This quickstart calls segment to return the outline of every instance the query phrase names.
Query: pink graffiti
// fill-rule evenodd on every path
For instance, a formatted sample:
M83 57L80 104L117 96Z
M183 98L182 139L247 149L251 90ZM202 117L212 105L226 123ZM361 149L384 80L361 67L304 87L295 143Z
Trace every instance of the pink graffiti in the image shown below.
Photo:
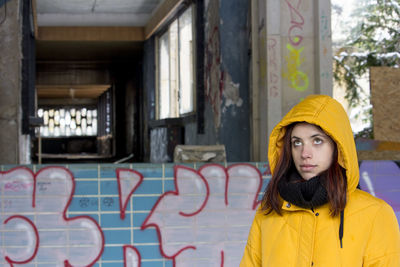
M28 263L36 259L40 261L53 262L57 265L72 266L92 266L100 257L104 248L104 235L99 225L93 218L86 216L67 217L67 210L71 202L75 187L75 181L73 175L68 169L60 167L47 167L42 169L35 174L29 169L24 167L18 167L5 172L0 172L0 187L5 188L5 185L14 189L2 192L2 198L7 198L9 205L2 205L2 210L0 214L0 219L3 223L0 227L5 246L0 251L0 257L5 259L11 265ZM15 189L9 185L18 185ZM49 229L60 229L59 231L47 230ZM32 216L32 220L25 215Z
M17 181L13 181L11 182L5 183L4 188L5 191L9 191L18 192L30 189L34 185L31 183L22 183Z
M238 266L246 241L250 225L256 208L259 203L258 197L262 184L261 172L251 164L238 164L232 165L227 168L216 164L208 164L196 170L183 166L176 166L174 170L175 186L176 190L163 193L142 225L142 230L155 226L159 238L161 254L165 257L173 260L173 266L191 266L195 265L214 266L216 262L221 266Z
M285 1L288 6L290 12L291 24L292 24L289 28L288 32L289 40L292 45L297 46L301 43L304 37L300 34L303 29L304 23L304 18L300 12L299 9L300 6L302 1L301 0L297 0L297 5L292 5L289 0L285 0ZM295 32L296 30L301 32L297 34Z
M117 169L116 171L118 186L119 197L120 209L120 218L123 220L125 217L125 213L128 202L130 198L133 193L143 181L143 175L140 173L136 171L128 169Z
M124 261L124 267L140 267L141 265L141 257L139 251L134 247L130 245L125 245L124 247L123 245Z
M39 246L39 236L37 228L31 220L24 216L18 215L14 215L12 216L7 218L4 222L6 225L9 221L14 220L18 220L22 221L22 224L28 224L30 229L32 229L34 233L35 240L35 244L33 246L33 252L31 256L25 259L19 260L12 259L7 255L5 255L5 260L9 263L11 267L13 267L13 264L25 264L29 262L36 256ZM21 225L21 221L20 224L18 225Z

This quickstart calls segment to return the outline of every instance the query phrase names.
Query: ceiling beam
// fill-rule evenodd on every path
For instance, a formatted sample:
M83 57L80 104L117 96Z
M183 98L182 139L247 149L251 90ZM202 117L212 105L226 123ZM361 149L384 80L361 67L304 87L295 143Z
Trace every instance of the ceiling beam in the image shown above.
M76 27L72 26L64 27L59 26L51 27L42 27L44 26L38 28L38 40L47 41L144 41L144 27Z
M184 1L185 0L165 0L157 9L146 25L144 31L145 39L146 39L150 38L153 33L160 28L167 19L175 12L176 12L179 7Z
M34 34L36 40L38 37L38 32L37 15L37 5L36 0L32 0L31 2L32 8L32 16L33 20Z
M36 85L37 93L38 98L72 98L70 99L79 98L96 98L100 96L105 91L110 88L110 85L105 85L95 84L93 85Z

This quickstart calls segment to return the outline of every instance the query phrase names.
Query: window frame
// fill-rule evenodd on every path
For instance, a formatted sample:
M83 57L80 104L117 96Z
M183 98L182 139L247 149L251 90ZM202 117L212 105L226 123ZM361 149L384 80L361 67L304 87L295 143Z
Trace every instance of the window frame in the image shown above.
M196 114L196 96L197 83L196 56L197 52L196 35L196 11L197 5L194 3L183 7L171 17L165 25L155 36L155 82L156 80L155 89L155 120L164 120L177 119L191 116ZM169 95L175 94L176 102L171 104L171 99L169 102L169 115L165 117L161 116L161 78L160 46L161 38L170 33L170 28L175 22L177 25L177 47L176 51L177 59L176 67L177 75L176 74L177 79L175 88L171 88L171 66L170 62L171 58L171 54L168 54L169 75L168 79L169 83ZM191 100L192 110L187 112L181 113L180 111L181 107L180 86L181 79L180 66L180 39L179 18L189 9L191 9L191 28L192 32L191 51L191 89ZM170 36L168 36L168 44L170 44ZM170 51L169 46L167 51Z

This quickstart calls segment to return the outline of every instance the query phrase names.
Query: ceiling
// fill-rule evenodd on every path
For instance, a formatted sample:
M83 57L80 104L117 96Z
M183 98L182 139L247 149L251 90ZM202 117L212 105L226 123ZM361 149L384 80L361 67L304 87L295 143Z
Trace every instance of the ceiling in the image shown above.
M138 27L143 28L149 21L154 13L164 0L35 0L36 26L39 29L47 27ZM77 60L82 61L89 60L93 61L98 60L104 61L117 60L131 60L137 58L142 52L142 47L143 41L111 40L96 40L92 41L72 40L41 40L41 38L37 38L36 47L36 57L38 61L58 61Z
M153 13L163 0L36 0L37 23L39 27L44 26L126 26L143 27L149 20Z
M143 32L144 27L148 24L152 17L164 0L33 0L34 19L36 40L36 61L44 63L74 61L109 62L132 61L138 59L142 54L144 38L132 38L132 32ZM41 100L62 98L66 100L71 99L96 98L111 85L90 85L80 86L65 84L61 84L50 86L37 83L38 96ZM42 35L50 31L50 35Z

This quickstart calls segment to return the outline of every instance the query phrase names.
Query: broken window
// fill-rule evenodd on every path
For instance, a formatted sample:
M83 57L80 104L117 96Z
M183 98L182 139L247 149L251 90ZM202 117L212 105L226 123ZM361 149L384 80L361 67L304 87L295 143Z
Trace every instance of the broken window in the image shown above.
M97 109L93 108L89 108L83 107L84 108L67 107L57 108L49 107L47 108L42 108L38 109L38 117L43 118L43 126L40 127L40 135L44 137L58 137L81 136L97 136Z

